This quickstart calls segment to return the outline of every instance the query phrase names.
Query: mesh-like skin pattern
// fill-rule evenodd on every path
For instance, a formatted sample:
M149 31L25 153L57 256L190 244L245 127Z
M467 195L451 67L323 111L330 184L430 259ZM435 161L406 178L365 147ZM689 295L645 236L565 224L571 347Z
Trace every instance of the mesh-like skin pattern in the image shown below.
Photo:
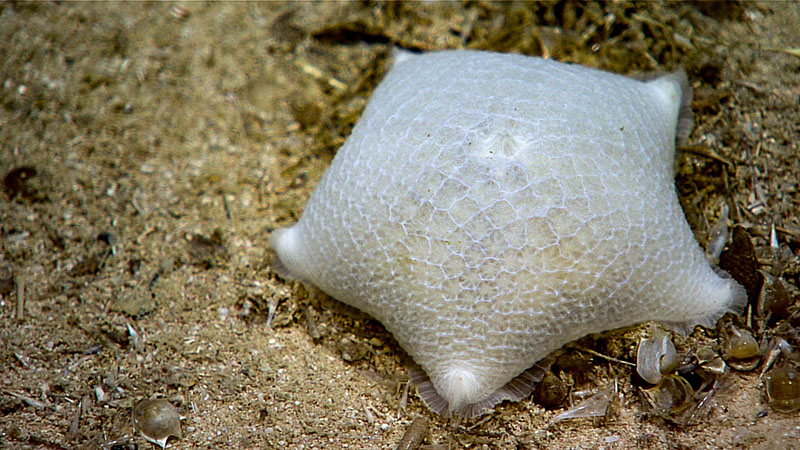
M584 335L652 320L681 325L710 324L725 312L740 309L745 292L732 280L716 273L695 241L678 202L673 180L674 146L684 78L673 74L645 82L587 68L529 57L457 50L417 56L403 54L376 90L351 136L338 152L295 226L276 232L271 243L288 272L380 320L430 378L444 411L472 415L509 396L501 390L510 380L559 347Z

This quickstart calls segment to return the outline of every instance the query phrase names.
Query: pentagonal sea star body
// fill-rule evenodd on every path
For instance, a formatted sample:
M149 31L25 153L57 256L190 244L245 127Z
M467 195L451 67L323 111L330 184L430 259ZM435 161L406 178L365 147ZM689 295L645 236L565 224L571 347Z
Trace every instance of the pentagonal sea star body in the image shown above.
M681 324L710 324L725 312L740 309L745 292L734 281L716 273L697 244L680 207L673 183L674 148L685 79L675 74L645 82L592 69L529 57L457 50L418 56L401 55L372 97L358 124L327 170L297 224L274 234L272 243L282 264L296 277L379 319L428 375L442 401L430 401L436 409L468 415L477 414L503 398L519 398L503 386L526 369L566 343L588 334L651 320Z

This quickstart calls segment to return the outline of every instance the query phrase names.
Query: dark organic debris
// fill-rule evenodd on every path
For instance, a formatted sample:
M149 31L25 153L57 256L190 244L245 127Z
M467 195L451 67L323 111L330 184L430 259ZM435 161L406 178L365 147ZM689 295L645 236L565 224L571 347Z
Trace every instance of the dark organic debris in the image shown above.
M758 315L770 324L775 324L779 321L787 318L791 315L790 310L793 300L783 281L778 277L774 277L768 274L764 274L765 281L759 294L756 311Z
M188 254L191 259L191 263L202 267L206 269L221 265L228 258L226 247L224 243L221 230L215 229L210 237L196 234L187 236L187 240L189 244Z
M356 340L346 338L342 338L337 345L343 359L348 362L354 362L364 358L368 352L367 346Z
M30 186L29 181L39 173L34 166L22 166L13 169L6 173L3 179L3 187L6 191L10 199L14 199L18 196L25 199L32 199L36 197L36 190Z
M423 417L416 417L409 426L400 441L396 447L396 450L415 450L419 448L427 432L428 424L428 420Z
M130 317L140 317L150 313L155 310L156 306L154 295L145 288L139 285L125 288L119 291L111 306L112 310L120 312Z
M319 123L322 116L322 110L316 103L305 101L295 98L290 104L290 105L294 119L299 123L302 129L308 129Z
M332 24L311 33L312 37L325 43L352 44L363 42L372 44L377 43L385 44L391 42L390 38L386 36L382 30L359 21L350 21Z
M90 275L94 275L98 273L103 265L104 259L101 255L90 255L83 259L79 260L77 264L69 271L70 276L79 277Z
M567 398L569 393L569 386L560 378L551 371L547 371L542 380L536 387L534 394L534 400L539 404L549 409L553 409L561 407Z
M729 249L721 254L719 264L720 268L728 273L746 289L751 304L756 302L763 283L763 277L759 270L760 266L756 257L755 249L751 240L750 235L742 226L736 226L733 230L733 235L732 242Z
M14 291L15 285L15 281L14 276L9 267L5 266L0 266L0 296L3 296L9 294Z

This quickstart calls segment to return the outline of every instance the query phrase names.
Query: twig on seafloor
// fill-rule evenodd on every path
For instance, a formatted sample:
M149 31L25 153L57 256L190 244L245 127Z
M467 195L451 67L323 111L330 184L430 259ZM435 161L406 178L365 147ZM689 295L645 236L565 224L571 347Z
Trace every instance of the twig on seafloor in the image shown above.
M575 349L579 351L587 353L591 355L599 357L606 360L634 367L636 366L636 364L609 356L605 355L593 350L587 348L581 347L576 346Z
M275 299L271 297L269 301L268 308L267 316L265 326L266 330L271 328L271 324L274 317L275 311L277 307L277 303Z
M77 439L80 435L80 430L79 428L80 420L83 409L87 407L88 399L89 399L88 395L84 395L84 396L81 400L77 406L76 410L71 420L70 426L68 430L68 435L70 439Z
M306 318L307 326L309 334L314 342L318 342L322 337L320 332L313 312L313 308L307 305L304 307L304 311Z
M733 163L719 155L717 152L712 149L705 146L699 145L685 145L687 146L682 146L677 149L680 152L690 153L701 156L718 161L730 167L734 167Z
M16 280L17 293L16 306L16 312L15 317L18 322L24 321L25 297L25 278L22 276L18 276Z
M54 405L48 402L40 401L28 396L14 392L6 390L3 391L3 393L11 396L23 401L27 405L42 409L47 409L58 412L63 412L63 407Z

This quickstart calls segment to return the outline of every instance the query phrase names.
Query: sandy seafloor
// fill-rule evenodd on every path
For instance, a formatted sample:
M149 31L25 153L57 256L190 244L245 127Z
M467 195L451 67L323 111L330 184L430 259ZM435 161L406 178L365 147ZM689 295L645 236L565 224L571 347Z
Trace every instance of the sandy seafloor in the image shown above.
M470 48L539 55L624 73L686 69L695 91L692 150L678 152L676 176L682 204L701 245L727 203L732 224L742 225L754 243L760 267L783 280L797 309L798 267L794 256L778 269L768 248L771 228L788 256L800 248L798 143L800 139L800 58L786 49L800 48L800 5L791 2L665 3L375 3L181 2L175 3L1 2L0 15L0 229L0 448L150 448L131 428L132 405L145 397L166 397L181 413L182 439L169 439L169 448L395 448L414 417L429 419L422 449L645 448L800 448L800 415L775 413L767 404L759 371L727 371L713 396L687 421L658 414L649 407L630 367L567 349L582 364L561 366L555 376L574 392L619 387L604 418L552 422L569 404L545 408L532 399L500 405L485 418L455 422L432 415L408 385L402 350L379 323L314 291L271 273L270 231L293 222L386 69L392 46L421 51L449 48ZM579 346L631 362L644 326L582 340ZM700 346L722 347L723 332L699 329L674 341L688 362ZM796 317L754 328L761 343L778 336L798 345ZM797 367L797 352L777 363ZM270 303L276 307L269 327L265 326Z

